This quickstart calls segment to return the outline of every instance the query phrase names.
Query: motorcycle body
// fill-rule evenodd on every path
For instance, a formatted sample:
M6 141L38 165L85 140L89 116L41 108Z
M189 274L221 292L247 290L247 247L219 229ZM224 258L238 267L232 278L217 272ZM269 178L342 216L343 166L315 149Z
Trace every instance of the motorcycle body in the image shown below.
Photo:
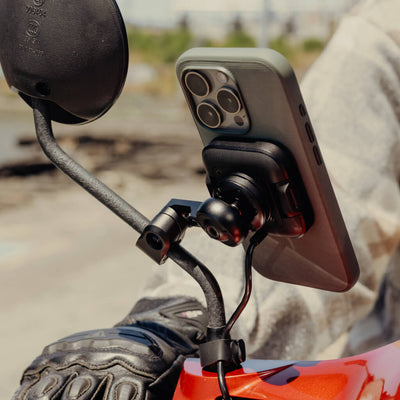
M346 358L313 362L307 361L248 360L242 364L242 369L226 373L226 383L232 399L236 400L249 399L260 400L264 399L275 400L329 400L338 399L381 400L400 400L400 340L393 343L363 354ZM216 373L204 371L197 359L188 359L185 363L174 396L174 400L214 400L221 396Z

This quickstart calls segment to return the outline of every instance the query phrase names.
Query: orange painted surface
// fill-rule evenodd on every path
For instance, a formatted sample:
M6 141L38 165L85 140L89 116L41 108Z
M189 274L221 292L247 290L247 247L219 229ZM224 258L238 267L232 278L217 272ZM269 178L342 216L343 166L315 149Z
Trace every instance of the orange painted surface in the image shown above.
M242 369L228 373L226 379L230 396L259 400L265 399L274 400L400 400L400 341L361 355L342 359L313 362L295 362L291 363L274 361L250 360L244 363ZM213 400L221 396L216 373L202 371L199 361L194 359L186 360L173 400Z

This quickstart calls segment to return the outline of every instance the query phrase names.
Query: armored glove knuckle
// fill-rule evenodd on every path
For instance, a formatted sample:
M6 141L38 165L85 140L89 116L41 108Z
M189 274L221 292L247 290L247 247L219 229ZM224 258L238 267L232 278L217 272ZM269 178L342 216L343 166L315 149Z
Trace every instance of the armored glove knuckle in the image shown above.
M164 340L151 332L137 327L117 327L111 329L90 331L70 336L48 346L44 349L43 354L32 363L28 370L38 372L48 366L60 370L76 365L89 369L101 370L118 365L131 372L148 376L153 378L176 358L176 351L169 346Z
M144 298L138 301L129 314L119 323L115 326L124 326L128 325L141 326L154 332L160 334L176 346L182 346L182 350L189 353L197 350L197 345L204 341L206 334L206 328L208 319L206 310L197 300L184 296L172 298Z
M171 399L186 355L194 356L197 351L197 341L202 338L205 327L200 320L191 321L188 316L198 315L197 308L205 317L205 312L201 305L186 298L156 300L157 308L153 300L145 300L138 303L139 314L134 309L125 319L125 323L110 329L96 330L74 334L45 347L41 355L32 362L23 375L20 387L12 400L142 400ZM186 313L185 308L192 312Z

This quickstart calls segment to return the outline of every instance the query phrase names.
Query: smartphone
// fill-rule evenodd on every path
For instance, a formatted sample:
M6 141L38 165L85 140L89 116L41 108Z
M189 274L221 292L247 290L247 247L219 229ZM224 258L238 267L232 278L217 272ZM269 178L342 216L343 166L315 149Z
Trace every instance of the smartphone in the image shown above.
M295 172L291 177L290 188L300 186L299 196L305 198L311 210L305 213L306 222L302 235L287 235L283 232L271 229L268 235L256 249L253 258L253 267L261 274L270 279L337 292L349 290L359 278L359 268L317 141L313 128L294 73L288 61L280 54L270 49L250 48L194 48L184 53L177 61L177 75L204 146L203 159L206 163L207 182L214 180L213 173L220 176L233 171L240 172L242 159L255 159L246 152L246 147L255 143L271 143L286 152L293 161ZM210 154L210 149L222 149L222 156L227 147L237 156L211 157L219 166L211 165L204 153ZM293 192L288 192L282 197L277 196L277 202L288 201L293 203ZM281 203L274 207L286 208ZM280 182L279 176L273 186ZM266 168L260 165L259 172Z

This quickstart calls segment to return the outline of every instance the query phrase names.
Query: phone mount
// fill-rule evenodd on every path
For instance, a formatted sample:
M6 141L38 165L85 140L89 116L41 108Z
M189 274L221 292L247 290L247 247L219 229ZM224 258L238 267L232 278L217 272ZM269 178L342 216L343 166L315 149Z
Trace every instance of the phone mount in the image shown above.
M200 361L203 368L209 370L218 369L220 377L225 371L237 369L246 357L244 342L230 339L229 332L246 305L251 293L251 279L252 255L255 248L270 232L291 237L301 236L312 223L312 214L309 208L308 199L299 179L296 167L288 151L272 143L257 141L241 142L228 139L213 140L203 151L203 159L207 172L207 184L211 197L202 203L188 200L173 199L154 218L144 229L136 245L159 264L164 264L171 250L181 242L187 229L191 227L200 227L212 238L230 246L236 246L246 240L247 244L245 267L245 290L241 302L229 321L222 329L209 329L206 343L200 345Z
M267 203L263 199L263 191L252 178L244 174L238 173L221 180L221 184L216 190L216 197L211 197L202 203L194 201L176 199L172 199L144 230L136 245L160 265L166 261L171 246L182 241L187 227L200 227L212 238L232 247L241 244L251 231L255 232L263 226L269 211L266 207Z
M270 214L270 206L265 200L266 194L263 189L252 177L240 172L239 172L220 179L211 190L212 197L207 200L201 205L197 211L197 219L200 225L207 233L213 239L220 241L229 246L236 246L241 243L248 235L250 231L255 232L263 226Z
M211 197L202 203L192 201L172 199L144 230L136 245L160 265L165 261L172 245L181 241L188 227L201 227L212 238L230 246L236 246L246 239L247 241L258 231L277 235L291 237L301 237L313 222L312 210L294 160L287 150L273 143L260 141L234 141L230 139L217 139L203 149L203 159L207 173L206 181Z

